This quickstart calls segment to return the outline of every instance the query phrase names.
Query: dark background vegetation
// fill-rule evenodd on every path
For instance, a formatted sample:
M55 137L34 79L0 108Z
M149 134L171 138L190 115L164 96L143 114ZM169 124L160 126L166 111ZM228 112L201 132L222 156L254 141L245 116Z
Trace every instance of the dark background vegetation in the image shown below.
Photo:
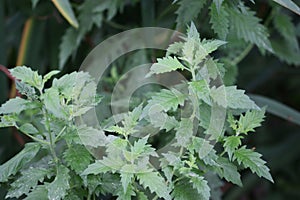
M5 72L6 68L11 68L18 65L24 65L29 66L43 74L51 70L60 68L65 73L78 70L84 58L97 44L113 34L136 27L153 26L164 27L184 31L186 26L178 22L177 10L179 5L169 0L131 0L113 0L111 6L116 6L116 11L112 18L107 17L111 11L105 11L100 25L85 30L81 40L76 47L64 47L73 49L72 54L62 66L59 54L63 36L70 26L51 1L41 1L32 9L32 1L26 0L20 1L0 0L0 62L1 66L0 77L0 104L4 103L7 99L16 96L13 82ZM275 183L271 183L254 175L249 171L244 171L243 178L244 187L240 188L226 182L223 187L224 198L229 200L236 199L300 199L300 131L299 127L300 121L293 123L289 118L285 119L268 113L265 121L255 134L250 134L247 138L248 146L257 148L263 155L264 159L268 161ZM299 66L300 54L296 52L293 59L284 46L274 27L271 23L268 27L271 38L278 43L282 52L276 55L269 53L262 55L257 47L253 47L237 66L236 84L247 91L247 93L259 94L280 102L296 110L300 111L300 71ZM21 135L13 128L0 129L0 163L4 162L18 152L29 139ZM264 22L273 8L290 17L295 27L296 35L300 37L300 23L298 15L269 1L260 0L253 4L249 1L245 1L257 14ZM217 37L211 29L207 19L208 11L204 9L198 16L192 19L196 25L202 37L212 38ZM77 0L71 0L76 16L80 15L80 6L85 1ZM123 68L128 60L121 60L116 63L118 73L122 73ZM158 53L146 52L145 57L152 62ZM144 56L135 56L134 60L138 63L143 64ZM0 199L4 199L5 189L0 189ZM298 115L288 117L295 120ZM186 10L193 9L187 5ZM79 23L80 27L85 25Z

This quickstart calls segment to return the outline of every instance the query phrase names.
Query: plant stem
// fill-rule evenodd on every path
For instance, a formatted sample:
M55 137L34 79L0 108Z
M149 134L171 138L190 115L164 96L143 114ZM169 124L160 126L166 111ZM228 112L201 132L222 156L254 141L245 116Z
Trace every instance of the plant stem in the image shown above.
M254 46L253 44L249 44L241 53L241 54L232 61L232 65L236 65L246 57L249 53L253 47Z
M39 139L29 134L22 132L24 134L29 137L35 141L37 141L38 142L49 146L51 144L49 142Z

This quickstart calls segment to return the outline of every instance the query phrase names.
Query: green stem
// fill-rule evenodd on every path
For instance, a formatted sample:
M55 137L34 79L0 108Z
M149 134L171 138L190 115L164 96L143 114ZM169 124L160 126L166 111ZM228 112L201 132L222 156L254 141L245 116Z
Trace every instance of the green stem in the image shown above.
M35 141L37 141L38 142L49 146L50 144L50 143L43 140L37 138L29 134L22 132L24 134L29 137Z
M195 68L193 67L192 66L190 71L192 75L192 81L196 81L196 79Z
M65 125L56 137L54 141L55 144L59 138L62 134L66 128L66 127Z
M45 120L46 118L45 123L46 129L48 133L49 137L49 143L50 143L49 145L50 151L53 157L55 163L58 165L59 160L56 154L55 149L55 140L53 140L51 131L50 126L50 124L47 111L44 109L43 108L43 113Z
M253 47L254 46L253 44L249 44L241 53L241 54L232 61L232 65L236 65L246 57L249 53Z

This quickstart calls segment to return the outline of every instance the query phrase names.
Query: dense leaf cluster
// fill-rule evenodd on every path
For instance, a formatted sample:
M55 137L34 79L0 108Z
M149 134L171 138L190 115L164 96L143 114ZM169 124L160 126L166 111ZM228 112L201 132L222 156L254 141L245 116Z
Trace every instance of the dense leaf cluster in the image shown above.
M157 60L152 66L147 76L174 71L184 71L191 77L188 81L160 91L152 95L149 99L122 116L120 122L108 125L102 129L76 123L82 116L99 103L101 99L96 93L96 84L88 73L82 72L74 72L53 80L50 88L44 88L45 83L59 71L53 71L43 77L25 66L13 68L10 73L18 80L18 89L24 98L11 99L2 105L0 109L1 118L0 127L14 126L33 140L19 153L0 167L0 183L9 183L10 187L7 197L23 197L27 199L82 199L111 194L121 200L129 200L134 196L141 200L148 199L220 199L219 187L214 188L215 185L221 185L223 180L242 186L240 171L248 167L252 172L273 182L270 172L260 154L243 144L243 138L260 125L264 118L265 110L260 108L240 89L235 86L226 86L222 84L225 69L223 64L208 55L227 43L220 40L201 40L196 28L193 23L187 31L187 35L182 41L171 44L165 57ZM152 144L152 135L146 131L151 127L162 133L173 136L169 144L164 144L170 148L162 152ZM106 153L101 157L95 159L87 149L96 152L104 148Z

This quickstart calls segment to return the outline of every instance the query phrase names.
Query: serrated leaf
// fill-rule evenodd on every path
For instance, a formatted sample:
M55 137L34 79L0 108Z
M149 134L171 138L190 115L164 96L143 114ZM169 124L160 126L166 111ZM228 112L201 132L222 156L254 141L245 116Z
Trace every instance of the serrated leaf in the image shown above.
M204 177L198 176L193 176L190 181L192 184L193 188L195 188L198 192L198 194L202 197L199 199L208 200L210 199L210 189L208 185L208 183L205 179L204 181Z
M291 18L287 15L282 13L279 16L279 14L274 16L273 21L274 25L277 30L289 44L291 47L297 51L299 51L299 47L297 38L296 34L296 30Z
M30 107L31 101L23 99L19 97L15 97L17 98L9 99L8 101L1 105L0 110L0 114L7 114L14 113L18 114L23 111L27 109L33 108L32 107L31 105Z
M37 188L28 194L28 196L23 200L38 200L36 199L43 200L48 200L48 192L45 186L44 185L40 185L38 186L37 187Z
M156 93L152 96L152 99L150 99L144 109L143 114L142 116L152 114L151 109L155 109L155 113L161 110L163 110L166 112L172 109L173 110L175 111L179 105L183 106L184 102L186 96L177 90L175 89L168 90L166 89L162 89L160 92Z
M48 198L51 200L58 200L62 199L66 196L67 192L67 191L70 187L69 182L70 179L69 172L68 168L64 167L63 165L59 165L57 168L57 173L55 178L53 182L52 182L48 185L46 187L48 191Z
M211 96L214 101L219 105L226 108L226 107L234 109L259 109L259 108L245 93L244 95L244 90L237 89L236 86L230 86L226 87L222 85L223 86L221 86L217 88L211 88Z
M85 147L81 145L73 145L70 147L64 152L63 157L69 167L73 170L78 174L82 173L88 166L93 159L91 155Z
M177 141L176 145L179 145L185 147L189 144L191 139L193 135L193 121L189 118L182 118L180 122L178 129L177 127L176 130L175 137Z
M109 171L110 171L111 168L103 164L102 163L102 162L98 160L97 159L95 163L91 164L83 171L82 175L87 175L92 174L97 175L101 173L105 173Z
M133 199L130 197L135 195L135 193L131 185L129 185L126 192L124 192L123 188L119 188L119 190L117 194L118 194L118 196L117 200L129 200Z
M219 8L215 5L216 3L215 4L211 4L210 9L210 22L212 26L213 31L218 35L218 37L222 39L223 40L225 40L227 35L229 31L229 20L228 18L229 14L227 13L226 9L222 8L220 4L220 6ZM215 1L218 2L219 0Z
M30 68L25 66L18 66L10 70L11 74L17 79L25 83L29 84L29 85L39 89L42 89L43 86L42 77L41 75L38 75L38 73Z
M195 199L200 200L202 197L198 192L197 190L193 188L193 187L190 182L186 179L184 179L175 184L175 185L174 189L172 193L172 198L173 196L174 200L186 200Z
M167 56L169 57L159 58L157 59L157 63L155 63L151 66L150 71L146 76L147 77L151 76L153 74L160 74L162 73L174 71L179 69L183 70L184 68L184 66L180 63L176 57Z
M77 20L74 14L74 12L69 1L70 0L52 0L52 1L56 7L59 11L70 24L76 28L78 28L79 25Z
M266 163L261 157L262 155L252 150L248 149L244 146L234 152L234 156L233 157L239 164L243 164L246 168L250 168L250 170L254 173L256 173L259 177L263 177L272 182L274 182L272 177L269 171L269 168L265 165Z
M209 141L205 139L197 137L193 137L192 139L192 143L189 146L189 148L195 151L198 155L201 160L205 158L213 149L213 145L211 145Z
M44 179L44 177L50 172L46 169L40 168L30 168L27 170L22 172L22 176L15 181L11 184L11 187L6 196L6 198L8 197L12 198L14 197L18 198L24 194L27 195L31 190L35 190L38 185L39 180L41 183Z
M133 173L129 173L123 172L121 171L120 177L121 175L121 181L123 188L124 192L126 192L129 184L132 182L132 177L133 179L134 175Z
M106 142L107 143L105 133L101 130L90 127L82 126L83 127L79 127L77 131L80 139L82 143L82 144L87 145L93 147L105 146Z
M202 100L206 103L210 105L211 104L210 93L210 89L208 83L207 84L206 80L202 79L203 80L189 82L189 89L191 89L196 95L197 93L198 98Z
M272 0L275 2L289 9L299 15L300 15L300 9L297 4L296 4L291 0Z
M158 172L150 172L146 173L141 173L137 174L137 179L139 180L140 184L144 186L144 188L146 188L148 187L152 193L156 193L158 197L159 197L163 198L167 200L171 200L171 197L169 193L169 189L165 181Z
M236 35L239 39L243 39L244 41L252 43L256 45L260 48L268 50L268 51L273 52L271 44L268 38L269 34L265 26L260 23L261 20L257 17L255 16L255 12L252 11L241 3L240 5L241 9L242 10L240 10L233 8L228 7L229 18L230 18L232 30Z
M257 110L247 111L245 115L241 115L239 121L238 120L239 129L238 127L238 132L246 134L249 132L254 132L254 128L261 126L261 123L264 119L265 115L265 109L261 109L263 110Z
M90 80L90 76L88 73L82 71L78 72L73 72L69 74L67 74L58 79L54 78L52 88L58 90L65 98L69 100L73 98L77 99L76 98L81 91L85 84L87 82ZM94 89L94 87L91 91L92 94Z
M29 123L26 123L22 125L19 129L21 131L27 134L37 134L39 132L33 125Z
M170 44L168 48L167 47L167 51L166 56L168 56L172 54L179 54L181 51L184 44L183 42L175 42L171 44Z
M179 7L177 11L176 10L177 17L176 22L180 25L184 25L189 23L195 19L198 15L205 4L206 2L206 0L199 1L197 0L182 0L180 1L179 2Z
M224 138L224 146L225 150L228 154L230 161L232 158L232 156L234 152L241 144L241 142L242 136L231 136Z
M205 40L201 42L202 46L205 50L207 54L209 54L213 52L219 48L221 46L225 44L226 44L226 42L221 40Z
M26 96L31 98L35 96L36 92L34 88L25 83L19 81L15 81L16 87L16 88L20 94L26 95Z
M51 89L47 89L43 96L44 102L46 109L56 117L59 118L63 119L68 120L69 116L68 111L68 107L67 109L66 105L62 105L61 102L58 90L57 90L53 88L49 88Z
M8 161L1 165L0 168L0 182L4 182L8 181L9 176L14 175L25 165L31 161L36 155L39 151L40 149L40 145L36 143L27 143L22 151L20 152Z
M217 161L220 166L220 168L218 167L219 170L217 170L219 175L223 178L224 178L228 181L240 186L242 186L241 177L241 176L238 171L236 166L228 160L222 157L219 157L217 160Z
M102 23L103 17L103 12L111 9L116 6L113 4L117 2L113 1L101 1L101 2L93 0L85 0L79 7L79 14L78 19L79 23L79 27L77 30L71 27L67 29L67 30L62 38L62 41L60 45L59 60L59 68L62 69L66 63L67 60L70 56L79 46L86 33L91 30L94 24L98 27L100 27ZM117 13L109 12L109 15L113 15ZM111 17L113 16L108 16Z
M214 5L215 5L218 12L222 11L221 10L221 7L224 0L213 0Z
M169 115L165 113L160 111L160 108L157 112L155 111L153 112L154 109L151 109L151 113L149 114L150 118L150 120L149 120L153 126L158 128L161 130L165 129L166 132L170 131L170 130L175 128L178 127L179 123L175 118L174 116L169 116Z

